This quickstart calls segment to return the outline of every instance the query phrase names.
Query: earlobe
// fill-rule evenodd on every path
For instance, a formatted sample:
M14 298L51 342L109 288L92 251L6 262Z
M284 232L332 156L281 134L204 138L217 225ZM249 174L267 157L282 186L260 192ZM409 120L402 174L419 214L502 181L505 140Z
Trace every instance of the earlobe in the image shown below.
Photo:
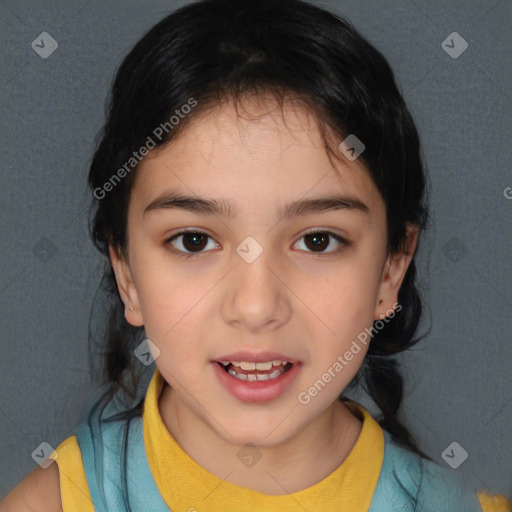
M383 271L376 305L374 313L374 319L378 320L390 315L398 305L398 293L404 279L409 266L415 253L418 241L419 227L408 223L407 228L407 236L402 248L399 252L388 255Z
M141 327L144 323L140 312L138 295L129 264L123 256L113 246L109 246L110 261L115 275L118 290L125 307L125 314L126 320L132 325Z

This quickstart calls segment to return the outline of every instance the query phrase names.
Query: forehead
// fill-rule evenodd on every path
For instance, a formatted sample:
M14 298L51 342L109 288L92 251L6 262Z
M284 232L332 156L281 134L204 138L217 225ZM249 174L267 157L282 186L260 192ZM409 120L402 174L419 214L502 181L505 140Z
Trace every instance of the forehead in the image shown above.
M195 116L177 138L153 150L139 165L132 194L134 201L140 206L147 204L159 194L167 190L177 191L187 195L214 196L230 201L239 210L265 204L280 203L307 197L332 195L338 193L357 197L373 210L383 209L383 202L366 168L359 160L349 161L340 154L341 160L330 160L314 117L300 104L288 102L281 108L273 99L248 98L240 105L228 102Z

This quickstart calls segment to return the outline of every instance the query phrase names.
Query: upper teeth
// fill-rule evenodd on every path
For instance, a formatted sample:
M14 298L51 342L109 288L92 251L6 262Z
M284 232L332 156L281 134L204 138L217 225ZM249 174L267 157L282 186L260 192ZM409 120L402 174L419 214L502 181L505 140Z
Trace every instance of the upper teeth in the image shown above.
M243 370L259 370L263 371L271 369L273 365L274 366L286 365L288 361L274 360L265 362L257 363L253 362L237 361L221 361L224 366L231 364L236 367L240 367Z

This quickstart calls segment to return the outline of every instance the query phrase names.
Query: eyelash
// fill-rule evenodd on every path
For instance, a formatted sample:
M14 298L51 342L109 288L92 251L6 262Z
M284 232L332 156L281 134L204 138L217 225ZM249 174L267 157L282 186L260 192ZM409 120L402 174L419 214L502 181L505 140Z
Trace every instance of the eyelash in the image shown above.
M208 234L202 231L194 229L184 230L177 233L168 239L164 240L164 245L167 246L172 253L179 257L189 259L203 254L205 252L188 253L175 248L172 246L172 242L176 239L185 234L197 234L204 235L213 240ZM315 253L312 251L306 251L314 255L324 257L333 256L331 255L337 254L342 250L351 245L348 241L336 234L329 231L318 229L314 229L304 233L299 240L308 235L319 234L326 234L333 238L342 245L333 251Z

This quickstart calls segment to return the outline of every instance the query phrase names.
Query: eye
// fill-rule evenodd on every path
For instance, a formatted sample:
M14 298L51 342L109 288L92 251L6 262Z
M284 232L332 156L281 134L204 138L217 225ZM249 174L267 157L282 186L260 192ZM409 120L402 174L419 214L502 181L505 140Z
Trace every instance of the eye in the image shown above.
M171 251L179 257L191 257L201 254L207 246L209 238L213 242L214 246L209 249L220 247L215 243L211 237L204 232L191 229L192 230L181 231L165 241L164 244L170 246ZM343 248L350 245L349 242L338 235L332 232L315 229L304 234L301 238L305 240L306 250L321 255L329 255L339 252L339 247ZM338 244L338 249L324 250L331 245L331 238Z
M165 245L170 245L172 252L179 256L186 257L191 257L196 254L200 254L207 244L207 239L211 239L213 241L210 236L203 232L195 230L190 230L186 231L182 231L173 236L169 239L165 241ZM174 245L175 240L178 247ZM218 244L213 244L217 247L218 247ZM182 241L178 240L182 237Z
M335 240L339 244L338 249L341 245L341 249L350 245L349 242L338 235L332 232L315 229L304 234L301 238L305 240L307 249L311 249L311 252L323 255L325 252L327 256L340 251L335 249L329 251L325 251L331 244L330 238Z

